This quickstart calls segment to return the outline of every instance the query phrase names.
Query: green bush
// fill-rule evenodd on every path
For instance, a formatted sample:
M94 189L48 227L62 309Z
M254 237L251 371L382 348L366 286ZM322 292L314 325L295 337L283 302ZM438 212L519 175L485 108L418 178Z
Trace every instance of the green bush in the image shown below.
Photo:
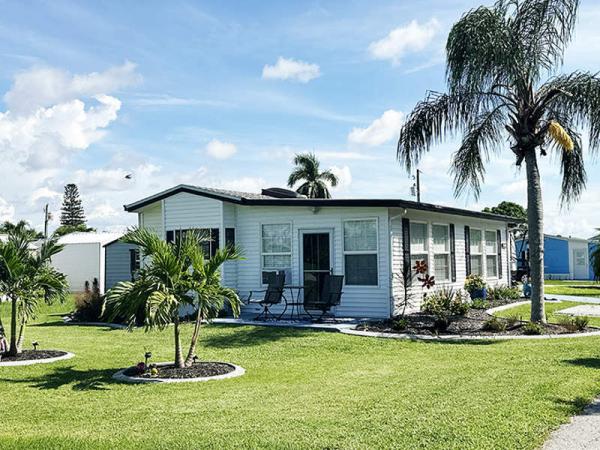
M487 331L498 332L502 332L506 330L507 326L506 321L495 316L492 317L483 323L482 329Z
M559 320L559 324L570 332L584 331L587 327L589 323L589 318L584 316L570 317L572 316L562 316Z
M404 319L397 319L393 320L392 325L392 329L395 331L404 331L407 329L409 322L408 320L403 318Z
M520 298L521 294L520 290L515 287L501 286L497 286L492 288L488 288L487 293L488 291L488 297L491 301L504 300L515 300Z
M471 301L470 307L474 309L477 309L482 310L486 309L490 306L489 302L485 299L480 298L476 298Z
M468 275L465 280L464 287L467 292L471 293L477 290L486 288L486 284L484 280L481 276L477 275Z
M544 328L539 324L534 322L527 322L523 327L523 333L527 335L540 335L544 332Z
M519 315L513 313L513 314L508 315L505 317L505 321L508 329L510 329L514 327L521 322L521 319Z
M451 288L442 288L425 297L424 301L421 308L423 312L439 317L444 317L456 315L463 315L468 311L469 307L466 294L461 291L455 291Z

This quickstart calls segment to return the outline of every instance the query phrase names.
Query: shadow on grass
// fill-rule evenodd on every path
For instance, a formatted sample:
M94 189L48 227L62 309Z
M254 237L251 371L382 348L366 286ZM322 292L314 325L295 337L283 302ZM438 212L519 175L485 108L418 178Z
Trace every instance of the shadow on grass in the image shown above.
M502 343L504 341L500 339L482 339L448 340L423 340L413 339L416 341L432 344L445 345L450 345L473 346L484 346Z
M202 344L210 347L223 348L235 348L249 346L254 346L268 344L284 339L290 339L303 337L315 333L315 330L310 330L294 328L276 327L262 327L258 326L247 329L248 325L214 324L209 326L215 330L229 330L234 329L234 333L218 334L201 337Z
M1 382L28 384L32 387L40 389L57 389L61 387L71 385L72 389L76 391L100 391L109 390L107 385L119 383L111 377L120 369L97 369L79 370L72 367L55 368L52 372L40 376L20 379L0 379Z
M600 358L575 358L577 359L566 360L562 361L569 364L579 366L596 369L600 369Z
M600 414L600 404L595 404L590 406L590 399L578 396L573 399L554 398L553 400L556 405L557 409L566 414L570 416L579 415L586 408L589 406L591 407L586 410L586 414Z

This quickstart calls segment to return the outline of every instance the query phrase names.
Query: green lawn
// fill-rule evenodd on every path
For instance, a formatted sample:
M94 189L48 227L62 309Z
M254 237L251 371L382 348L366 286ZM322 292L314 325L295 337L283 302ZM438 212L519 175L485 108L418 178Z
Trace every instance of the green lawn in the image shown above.
M579 296L596 297L600 297L600 285L594 284L595 285L587 284L581 287L573 287L579 283L571 282L571 285L545 285L544 289L545 293L551 295L551 294L570 295Z
M546 286L549 285L595 285L599 287L600 287L600 284L594 281L586 280L545 280L544 283Z
M559 302L546 302L545 307L547 318L550 323L558 323L561 316L555 312L572 307L590 303L566 301L561 301ZM500 317L507 317L515 314L523 318L523 320L529 320L531 311L530 304L526 304L494 313ZM596 317L589 317L589 325L597 327L600 327L600 318Z
M152 350L157 361L171 359L171 333L128 332L103 328L60 325L58 316L41 316L39 324L29 327L27 341L38 340L41 345L76 352L75 359L46 365L0 368L0 448L130 448L134 449L213 448L282 448L537 449L551 430L565 422L600 392L600 338L567 340L454 343L424 343L349 336L336 333L242 326L209 325L202 336L201 358L231 361L247 368L247 374L235 379L196 384L162 385L130 385L113 382L110 377L118 369L139 361L146 349ZM62 309L56 307L47 309L46 313Z

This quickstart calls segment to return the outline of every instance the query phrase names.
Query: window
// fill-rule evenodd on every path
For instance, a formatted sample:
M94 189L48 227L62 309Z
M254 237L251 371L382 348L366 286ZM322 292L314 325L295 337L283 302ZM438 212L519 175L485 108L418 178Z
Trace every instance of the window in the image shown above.
M228 246L235 246L235 229L233 228L226 228L225 231L225 245Z
M172 243L176 242L185 237L186 232L193 230L201 234L202 237L206 239L201 244L203 252L206 258L213 257L216 253L219 247L219 228L200 228L198 229L187 229L171 230L167 231L166 236L167 242Z
M288 283L290 282L292 245L291 234L291 224L263 224L261 231L261 245L262 283L267 285L268 272L278 271L282 270L286 272L286 279Z
M437 281L448 281L450 278L450 246L449 225L440 225L434 224L432 227L433 242L434 262L434 274Z
M411 264L411 268L415 266L416 261L424 261L429 265L428 252L428 223L410 222L410 244Z
M483 276L483 262L482 231L478 229L471 228L470 235L470 246L471 274Z
M497 235L496 231L485 231L485 239L486 257L487 277L498 277L498 265L497 256L498 250Z
M130 276L132 281L134 281L136 275L140 268L141 261L140 258L140 254L139 249L129 249L130 261Z
M378 286L378 263L377 220L373 219L366 219L364 220L350 220L344 222L344 260L346 285Z

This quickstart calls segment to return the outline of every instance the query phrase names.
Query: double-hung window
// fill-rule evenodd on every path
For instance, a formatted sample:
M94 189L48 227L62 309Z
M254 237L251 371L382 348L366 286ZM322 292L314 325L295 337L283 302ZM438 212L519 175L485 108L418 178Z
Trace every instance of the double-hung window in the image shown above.
M283 224L263 224L261 228L261 252L262 280L263 284L267 283L269 272L282 271L286 271L286 283L290 282L292 250L291 224L287 223Z
M434 264L434 273L436 281L448 281L450 278L450 240L449 225L444 225L434 224L432 227L433 242Z
M349 220L344 222L344 252L345 284L351 286L351 285L362 286L378 286L378 244L377 219L361 219L359 220Z
M429 259L428 255L429 247L428 243L429 239L428 227L428 223L414 222L410 221L410 244L411 268L415 267L415 263L418 261L425 261L426 264L429 264Z
M494 278L498 276L498 252L497 231L489 231L485 230L486 264L487 278Z
M471 228L470 233L470 252L471 270L471 274L483 276L483 251L482 234L482 230L476 229Z

